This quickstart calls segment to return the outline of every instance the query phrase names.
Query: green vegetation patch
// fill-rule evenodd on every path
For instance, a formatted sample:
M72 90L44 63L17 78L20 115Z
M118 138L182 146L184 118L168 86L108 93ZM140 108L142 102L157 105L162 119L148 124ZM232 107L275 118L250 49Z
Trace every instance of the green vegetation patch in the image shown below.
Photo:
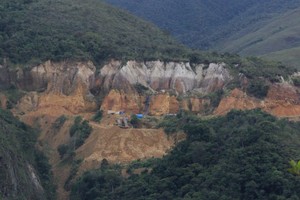
M256 97L259 98L264 99L262 98L266 97L269 89L269 85L263 80L252 80L248 86L247 88L247 92L250 94L251 94Z
M87 120L83 120L81 116L76 116L78 117L75 117L73 125L70 128L69 133L71 138L70 139L67 144L62 144L57 147L57 150L59 154L61 159L65 157L69 159L73 159L73 157L75 154L75 150L84 144L85 140L88 138L92 131L92 128ZM58 124L64 122L65 118L63 115L56 120Z
M137 18L125 12L108 5L101 1L95 0L84 1L78 0L29 0L14 1L8 0L1 0L0 5L0 64L5 57L8 63L17 64L35 65L50 59L56 61L72 59L73 60L91 60L95 63L101 63L111 58L118 59L139 59L144 60L151 59L171 59L180 58L185 54L186 50L182 45L180 45L153 25Z
M96 122L100 122L103 116L103 110L98 110L92 118L92 120Z
M46 156L41 152L35 148L38 134L37 131L24 124L14 117L9 111L0 109L0 183L0 199L55 199L56 195L55 191L55 187L53 183L53 178L50 165ZM32 178L32 173L29 166L32 166L33 169L45 191L41 191L35 187Z
M67 117L64 115L62 115L59 117L53 122L52 127L53 129L58 130L62 127L67 120Z

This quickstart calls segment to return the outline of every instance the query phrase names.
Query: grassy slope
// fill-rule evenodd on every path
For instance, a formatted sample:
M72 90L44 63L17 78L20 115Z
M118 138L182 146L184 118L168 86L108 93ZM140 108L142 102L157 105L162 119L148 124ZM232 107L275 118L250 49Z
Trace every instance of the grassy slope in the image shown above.
M143 21L127 13L114 8L98 0L89 0L85 1L77 0L33 0L15 1L2 0L0 4L0 58L8 58L11 63L36 63L50 59L54 60L71 59L85 60L90 59L98 63L109 58L123 58L128 59L132 58L149 59L157 58L168 59L175 59L184 54L185 49L180 45L153 25Z
M242 34L240 33L247 34L239 31L246 30L249 26L253 27L252 31L262 26L264 21L296 7L300 6L300 1L266 0L263 3L258 0L232 0L228 1L218 0L211 1L201 0L188 0L184 1L176 0L167 0L163 1L153 0L143 0L139 1L131 0L126 1L118 0L106 0L106 1L129 10L137 15L150 20L162 28L167 30L186 44L190 46L204 49L209 48L214 48L216 44L221 44L237 33Z
M243 54L244 55L264 55L263 57L285 62L289 64L296 65L300 60L298 55L300 43L300 39L299 35L300 31L300 26L298 20L300 16L299 9L297 9L286 13L271 20L263 27L255 31L251 31L251 32L239 38L235 39L230 39L222 45L224 51L229 51Z
M280 0L272 1L267 0L263 2L254 0L248 1L241 0L239 1L232 0L228 1L201 1L189 0L185 1L173 0L160 1L156 0L143 0L139 1L131 0L126 1L118 0L106 0L106 1L131 11L135 14L153 22L162 28L167 30L184 43L192 47L206 49L206 48L224 52L229 52L238 53L244 55L264 55L263 58L274 59L292 65L297 66L300 60L297 55L300 42L299 31L300 33L300 26L298 22L299 14L300 1L284 1Z
M297 68L298 69L300 69L300 56L299 58L300 52L300 47L295 47L297 48L292 48L279 51L278 51L263 55L262 57L269 60L281 61L282 62L289 66L293 66Z

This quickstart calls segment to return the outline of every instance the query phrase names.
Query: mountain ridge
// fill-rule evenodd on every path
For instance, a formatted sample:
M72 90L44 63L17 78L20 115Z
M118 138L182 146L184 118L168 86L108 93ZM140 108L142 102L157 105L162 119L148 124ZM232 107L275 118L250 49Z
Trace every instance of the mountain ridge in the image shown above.
M297 51L293 52L293 48L299 47L299 41L297 38L300 32L297 21L300 5L299 1L281 1L283 0L271 1L268 0L263 2L255 0L247 1L238 1L232 0L225 3L222 1L201 1L189 0L184 2L178 1L169 1L159 2L154 0L150 1L134 1L106 0L114 5L121 7L128 10L137 15L151 21L174 36L185 44L193 48L203 49L221 52L226 52L237 53L246 56L262 56L263 58L272 59L283 62L287 62L293 66L298 66L299 59L294 55ZM290 57L286 52L291 52ZM277 52L275 56L271 54ZM176 13L183 13L179 15Z

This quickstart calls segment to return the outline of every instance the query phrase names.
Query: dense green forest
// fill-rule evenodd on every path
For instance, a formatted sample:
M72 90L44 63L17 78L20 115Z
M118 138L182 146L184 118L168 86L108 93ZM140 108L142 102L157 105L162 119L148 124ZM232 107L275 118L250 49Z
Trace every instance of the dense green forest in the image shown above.
M0 199L12 199L17 200L30 199L34 200L45 199L55 199L55 187L53 184L51 168L45 155L37 149L35 147L37 139L37 131L29 127L17 119L8 111L0 109L0 183ZM32 176L32 169L36 176L43 188L36 185L36 180Z
M50 59L55 61L71 59L74 60L91 60L95 63L99 63L110 58L121 59L178 59L185 55L186 49L153 25L112 7L98 0L90 0L86 1L76 0L1 0L0 5L0 64L6 57L6 63L21 64L35 64Z
M126 171L132 175L126 178L121 176L120 166L107 166L102 162L98 169L86 172L75 183L72 190L71 199L89 200L94 199L117 199L128 200L135 199L147 200L153 199L157 200L192 199L228 200L239 199L286 199L295 200L300 198L300 177L289 172L289 163L291 159L300 160L300 123L291 122L284 119L280 120L259 110L250 111L232 111L225 116L206 120L202 120L197 117L183 113L176 117L169 117L165 119L164 127L168 128L175 126L179 129L184 130L187 135L187 139L179 143L170 153L160 160L152 160L149 165L133 165ZM140 175L133 173L135 167L147 166Z

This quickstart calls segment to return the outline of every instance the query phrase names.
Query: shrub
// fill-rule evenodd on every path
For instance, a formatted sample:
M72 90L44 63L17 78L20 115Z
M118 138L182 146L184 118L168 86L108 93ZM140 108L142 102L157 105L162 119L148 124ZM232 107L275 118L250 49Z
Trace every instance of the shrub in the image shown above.
M136 128L140 125L140 121L137 117L137 116L133 114L132 116L131 114L131 118L130 122L134 128Z
M143 85L139 83L136 83L134 86L134 87L139 94L143 94L148 90L150 90L148 88Z
M102 110L98 110L94 116L93 116L92 120L96 122L100 122L103 116L103 111Z
M267 93L269 89L269 86L262 80L257 80L255 81L251 81L247 88L247 92L258 98L262 98L266 97Z
M92 131L92 127L89 124L87 120L82 121L82 118L79 116L75 118L74 123L70 129L70 135L73 139L75 141L73 141L75 145L75 149L76 149L81 146L88 137Z
M64 124L67 119L65 115L60 115L62 116L58 117L52 125L53 130L54 129L58 129L57 130L61 128Z
M62 144L58 146L57 150L60 156L60 158L63 158L65 154L69 151L69 145L65 144Z
M77 116L74 121L74 123L71 127L69 132L71 137L73 136L80 127L80 122L81 124L82 118L79 116Z
M300 86L300 77L293 77L292 80L294 85L298 87Z
M221 100L223 95L224 95L224 91L221 89L222 90L218 90L208 95L209 100L210 98L211 106L216 107L218 106Z

